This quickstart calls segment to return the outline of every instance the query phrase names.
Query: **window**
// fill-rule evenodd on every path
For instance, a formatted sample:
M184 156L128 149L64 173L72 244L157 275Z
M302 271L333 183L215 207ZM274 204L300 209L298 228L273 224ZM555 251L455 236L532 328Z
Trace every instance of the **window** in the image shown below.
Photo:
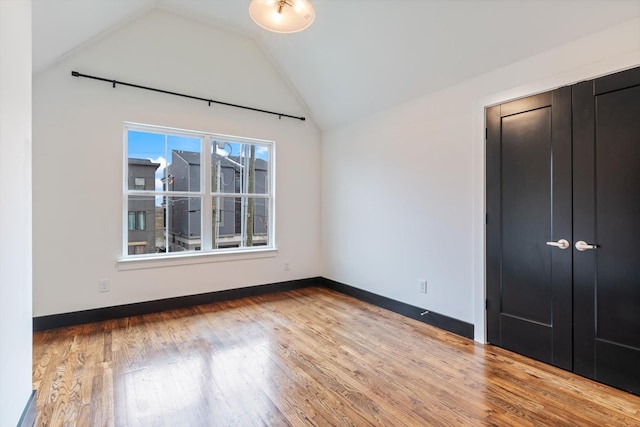
M142 231L145 230L146 211L128 211L128 231L140 230Z
M142 211L137 211L136 214L136 230L145 230L145 218L146 212Z
M136 219L135 212L131 211L129 211L128 214L128 230L131 231L135 230Z
M125 151L126 155L124 200L127 228L124 232L123 254L135 257L139 252L130 250L133 242L139 245L144 238L147 257L179 252L194 253L244 251L273 247L273 210L274 142L141 125L125 124Z
M134 189L137 190L145 190L145 178L135 177L134 180Z

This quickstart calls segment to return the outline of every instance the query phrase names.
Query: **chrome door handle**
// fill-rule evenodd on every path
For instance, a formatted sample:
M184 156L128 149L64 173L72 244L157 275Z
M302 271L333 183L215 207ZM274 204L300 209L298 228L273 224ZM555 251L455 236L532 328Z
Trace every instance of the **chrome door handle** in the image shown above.
M564 250L570 247L570 243L566 240L565 239L561 239L556 242L552 241L548 242L545 243L549 246L552 246L557 247Z
M578 251L594 250L598 248L596 244L589 244L584 241L581 240L576 242L575 247Z

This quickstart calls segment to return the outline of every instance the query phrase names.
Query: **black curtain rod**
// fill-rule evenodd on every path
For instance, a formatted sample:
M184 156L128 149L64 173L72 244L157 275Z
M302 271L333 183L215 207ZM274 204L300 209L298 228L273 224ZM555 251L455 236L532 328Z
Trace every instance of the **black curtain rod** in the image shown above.
M129 83L119 81L112 79L110 79L83 74L76 71L71 71L71 75L75 77L82 77L111 83L114 89L117 85L121 85L163 93L207 102L210 107L212 103L248 110L279 116L280 119L284 117L306 121L305 117L296 116L246 106L220 101L170 91Z

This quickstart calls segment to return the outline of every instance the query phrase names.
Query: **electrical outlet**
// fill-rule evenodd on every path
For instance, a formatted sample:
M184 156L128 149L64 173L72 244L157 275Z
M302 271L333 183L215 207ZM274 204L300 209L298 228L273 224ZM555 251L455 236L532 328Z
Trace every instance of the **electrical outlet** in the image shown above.
M291 270L290 266L290 262L288 261L284 263L284 271L289 271Z
M419 289L420 293L426 294L427 292L427 281L425 280L419 280Z
M102 279L98 281L98 291L102 293L111 291L110 290L110 284L108 279Z

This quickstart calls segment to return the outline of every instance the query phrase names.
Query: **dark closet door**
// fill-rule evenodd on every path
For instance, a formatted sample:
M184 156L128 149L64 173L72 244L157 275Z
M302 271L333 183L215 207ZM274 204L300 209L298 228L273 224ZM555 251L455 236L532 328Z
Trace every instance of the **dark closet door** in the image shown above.
M487 133L486 155L487 169L487 307L488 339L491 343L566 369L572 369L572 273L571 114L571 89L567 87L486 109Z
M575 372L640 395L640 67L574 86L573 96L574 116L574 239L597 247L581 251L574 249L574 297L575 325L574 334Z

